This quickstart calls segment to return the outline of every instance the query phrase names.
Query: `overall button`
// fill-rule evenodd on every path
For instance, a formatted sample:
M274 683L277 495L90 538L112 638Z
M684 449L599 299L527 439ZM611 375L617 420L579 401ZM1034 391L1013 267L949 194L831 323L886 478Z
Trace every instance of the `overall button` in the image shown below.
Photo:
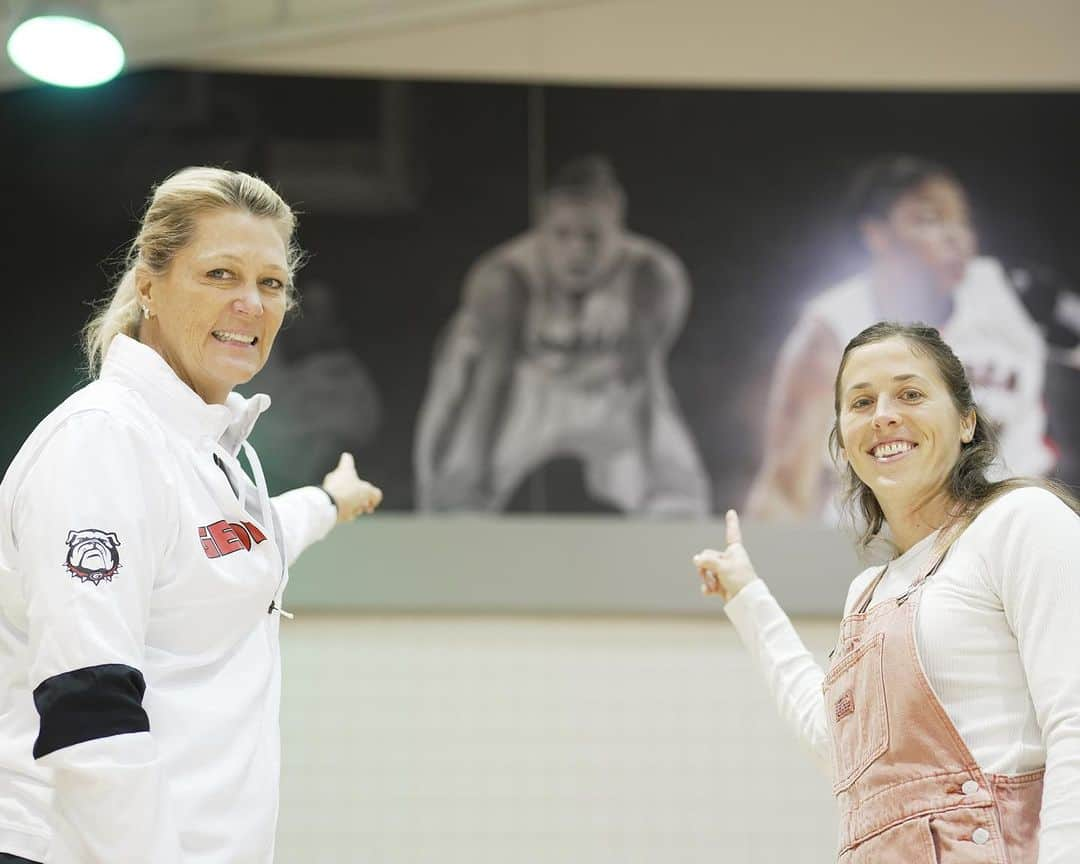
M981 827L974 830L971 838L974 843L978 845L983 845L989 841L990 837L990 833L984 828Z
M970 796L979 791L979 786L977 782L973 780L968 780L962 784L961 790L965 796Z

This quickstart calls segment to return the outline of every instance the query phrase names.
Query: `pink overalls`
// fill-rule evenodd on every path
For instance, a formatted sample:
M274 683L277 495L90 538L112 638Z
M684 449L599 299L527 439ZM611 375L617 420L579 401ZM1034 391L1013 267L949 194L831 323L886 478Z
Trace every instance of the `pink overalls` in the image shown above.
M839 641L823 685L827 721L832 739L834 788L840 808L839 864L1036 864L1044 770L1013 777L983 774L932 690L917 655L914 624L923 586L944 559L942 554L927 574L916 580L904 595L866 610L887 566L871 583L842 623Z

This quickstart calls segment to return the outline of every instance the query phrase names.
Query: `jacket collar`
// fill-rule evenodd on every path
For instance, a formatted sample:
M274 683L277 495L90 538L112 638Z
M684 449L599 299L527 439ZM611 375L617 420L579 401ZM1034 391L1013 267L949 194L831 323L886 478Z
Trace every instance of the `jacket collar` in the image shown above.
M100 380L116 382L137 392L168 427L194 442L209 438L235 456L250 433L257 419L270 405L270 397L262 393L246 398L235 392L230 392L224 405L208 404L180 379L164 359L153 349L123 334L119 334L112 339L102 366Z

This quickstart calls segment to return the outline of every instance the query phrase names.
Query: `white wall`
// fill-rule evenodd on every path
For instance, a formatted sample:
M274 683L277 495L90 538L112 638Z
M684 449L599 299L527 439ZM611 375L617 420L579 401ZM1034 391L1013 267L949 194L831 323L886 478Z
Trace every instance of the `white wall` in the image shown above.
M281 629L286 671L283 710L284 766L278 864L361 862L368 864L670 864L770 864L829 861L834 853L835 812L827 782L776 717L770 698L718 606L711 617L301 616ZM822 658L835 638L836 620L805 619L797 623L809 647Z
M307 549L292 569L284 604L292 611L383 613L440 612L453 613L700 614L703 607L690 557L704 547L724 547L725 528L721 516L689 521L629 519L616 516L558 516L422 515L388 512L336 528L325 540ZM837 615L842 608L850 580L865 566L856 554L851 536L816 524L759 523L752 520L743 523L743 536L757 569L786 610L793 615Z

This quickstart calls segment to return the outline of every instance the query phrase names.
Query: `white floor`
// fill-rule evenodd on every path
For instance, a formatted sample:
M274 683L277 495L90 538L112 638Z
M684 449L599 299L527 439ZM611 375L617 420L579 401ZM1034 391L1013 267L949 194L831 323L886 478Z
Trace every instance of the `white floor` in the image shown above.
M277 864L466 864L638 864L788 864L829 861L834 855L835 813L827 782L775 717L771 700L721 613L716 618L394 617L302 616L281 628L286 671L283 706L284 766ZM798 623L809 647L822 658L835 639L836 621L812 620Z

